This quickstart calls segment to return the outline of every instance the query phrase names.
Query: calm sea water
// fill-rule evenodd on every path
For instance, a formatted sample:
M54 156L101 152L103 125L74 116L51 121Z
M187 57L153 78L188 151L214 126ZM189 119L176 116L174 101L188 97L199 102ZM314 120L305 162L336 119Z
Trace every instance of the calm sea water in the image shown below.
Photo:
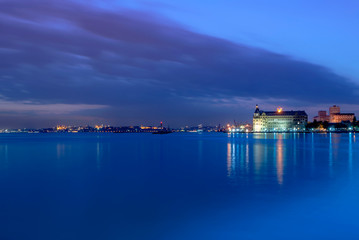
M0 134L0 239L70 240L75 239L167 239L337 239L359 239L359 134L245 134L229 135L220 133L210 134L174 134L165 135L135 134Z

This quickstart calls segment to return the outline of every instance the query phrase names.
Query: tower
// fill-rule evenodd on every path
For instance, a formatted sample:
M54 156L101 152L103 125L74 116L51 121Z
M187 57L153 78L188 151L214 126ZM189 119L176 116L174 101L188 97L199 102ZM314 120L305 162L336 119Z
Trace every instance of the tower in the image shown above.
M256 107L254 112L254 116L258 117L260 112L258 104L256 104Z
M260 112L258 104L257 104L254 112L253 119L253 129L256 133L257 132L261 131L262 127L262 123L260 115L261 115L261 112Z
M335 105L333 105L333 106L329 108L329 114L331 115L340 113L340 107Z

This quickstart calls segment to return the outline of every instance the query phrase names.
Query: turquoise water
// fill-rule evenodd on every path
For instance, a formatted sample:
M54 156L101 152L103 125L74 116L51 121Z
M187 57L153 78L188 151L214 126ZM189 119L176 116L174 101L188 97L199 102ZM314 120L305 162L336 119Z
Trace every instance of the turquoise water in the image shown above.
M243 134L229 135L221 133L208 134L175 133L167 135L137 134L0 134L0 240L17 239L156 239L359 239L359 221L359 135L353 134Z

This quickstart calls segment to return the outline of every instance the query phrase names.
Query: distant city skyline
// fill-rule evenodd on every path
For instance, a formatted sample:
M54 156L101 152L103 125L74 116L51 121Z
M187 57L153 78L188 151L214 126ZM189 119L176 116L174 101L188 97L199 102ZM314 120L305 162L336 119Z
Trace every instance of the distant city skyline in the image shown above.
M320 110L324 110L333 105L339 105L343 112L359 113L359 104L355 102L359 95L359 49L357 45L359 34L354 28L359 21L359 1L345 1L315 2L307 0L290 2L282 0L229 1L225 3L217 1L149 1L19 0L0 0L0 55L0 128L49 127L59 124L74 125L94 125L100 123L118 126L146 124L151 125L163 121L174 127L224 124L235 121L250 122L255 104L259 104L262 109L273 110L280 106L285 110L295 109L307 111L310 121Z

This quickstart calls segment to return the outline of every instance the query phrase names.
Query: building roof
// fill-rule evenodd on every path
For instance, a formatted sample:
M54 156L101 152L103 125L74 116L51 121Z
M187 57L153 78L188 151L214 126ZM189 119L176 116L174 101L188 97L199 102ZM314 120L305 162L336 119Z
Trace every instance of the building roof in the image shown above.
M261 114L263 114L263 113L268 116L296 116L294 115L301 116L307 116L306 112L304 111L284 111L280 112L274 111L261 111Z
M334 113L336 114L331 114L334 115L356 115L353 113Z

